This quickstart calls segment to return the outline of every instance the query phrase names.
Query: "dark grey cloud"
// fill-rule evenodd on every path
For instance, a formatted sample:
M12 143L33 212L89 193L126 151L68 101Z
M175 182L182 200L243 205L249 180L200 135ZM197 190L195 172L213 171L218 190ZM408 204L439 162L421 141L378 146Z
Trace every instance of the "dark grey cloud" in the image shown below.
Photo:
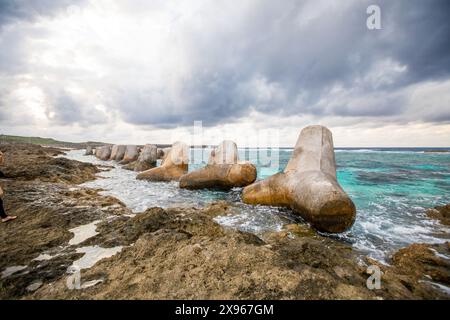
M36 83L48 97L48 110L54 114L52 121L63 124L76 123L87 125L101 122L104 116L93 108L94 104L104 104L108 110L117 112L125 122L140 125L150 125L164 128L191 125L196 120L202 120L205 127L236 121L253 111L283 117L306 115L321 117L367 118L403 122L411 121L410 87L431 81L443 82L450 80L450 24L448 20L450 1L445 0L347 1L332 2L287 0L280 2L267 0L254 3L235 11L226 1L206 5L193 12L195 23L182 23L182 15L174 20L174 44L183 43L183 58L188 60L190 75L173 81L162 76L159 86L146 79L152 76L146 68L148 64L159 64L159 60L139 60L133 55L118 58L99 44L85 49L83 41L68 57L84 55L99 65L109 65L106 78L91 74L89 69L79 67L71 60L64 66L42 68L28 65L30 50L27 45L29 39L45 38L45 30L38 30L33 25L0 33L0 75L10 76L31 73L39 78L47 76L53 80ZM83 5L78 1L0 1L0 26L13 25L19 21L31 21L47 15L56 15L71 4ZM366 7L377 3L381 8L382 30L368 30L366 26ZM434 114L423 113L415 106L415 116L417 121L449 122L445 106L433 109ZM168 9L163 5L155 9L154 4L140 2L139 15L145 17L146 12ZM64 88L72 84L82 88L85 95L73 95ZM160 41L150 36L135 39L136 43L150 43ZM124 14L133 14L133 2L128 4ZM122 43L117 43L117 50L121 50ZM152 57L152 49L148 49L148 55ZM7 118L7 112L3 112L2 118ZM84 36L92 36L88 30Z
M39 17L50 16L57 13L61 10L66 10L71 5L81 5L85 0L0 0L0 28L4 25L14 23L21 20L31 21Z
M321 116L331 115L349 117L385 117L399 115L406 111L404 105L406 98L397 93L406 86L425 81L450 78L450 25L448 21L450 2L445 0L418 1L399 1L377 1L382 13L382 30L368 30L366 26L366 8L374 1L362 1L322 11L310 21L302 15L311 3L307 1L262 2L253 13L237 23L234 27L211 34L207 32L194 34L192 41L198 58L195 62L197 67L195 78L186 83L183 95L189 98L184 107L171 105L170 101L159 101L155 107L151 91L130 103L123 101L121 108L126 119L133 123L189 125L196 119L202 119L205 126L228 122L247 114L252 109L265 113L284 116L306 114ZM259 77L279 88L282 94L260 101L246 84ZM343 104L338 101L326 106L321 106L319 101L327 96L336 84L353 93L354 99L344 99ZM379 96L375 101L364 101L364 97L368 97ZM377 79L377 71L382 75ZM154 107L156 112L148 112ZM300 94L302 102L297 101Z

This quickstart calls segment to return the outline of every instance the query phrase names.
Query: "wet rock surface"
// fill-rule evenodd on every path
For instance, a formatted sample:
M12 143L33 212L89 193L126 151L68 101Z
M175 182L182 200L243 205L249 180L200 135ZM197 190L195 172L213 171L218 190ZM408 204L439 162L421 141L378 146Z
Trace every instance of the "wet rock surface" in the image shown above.
M67 173L71 178L63 180L22 179L21 175L0 180L5 190L6 211L19 217L16 221L0 225L0 272L7 272L0 280L0 299L241 299L449 299L444 287L449 285L448 244L434 245L413 245L397 252L388 266L366 258L346 244L318 234L306 224L287 224L282 231L264 234L261 238L249 233L222 227L213 218L226 215L236 209L233 205L225 202L214 203L204 208L152 208L135 215L115 198L101 195L98 190L83 188L74 184L89 180L91 168L69 160L70 165L84 172ZM115 255L101 260L91 267L81 270L81 285L79 289L69 289L67 283L71 266L87 252L82 249L103 248L114 251ZM96 233L74 245L68 244L74 236L71 229L96 222ZM366 285L368 265L378 265L382 272L381 289L369 290ZM36 165L54 172L50 155L37 159ZM6 154L16 164L15 157L22 156L20 152ZM8 173L19 169L10 164ZM40 154L40 148L34 148L31 154Z
M78 184L86 181L95 179L95 174L100 171L94 165L70 160L63 158L55 158L55 156L64 154L64 151L56 148L44 148L36 145L28 144L10 144L6 145L0 145L0 149L4 154L4 165L0 167L0 178L6 178L18 180L37 180L45 182L61 182Z
M440 266L440 274L446 270L441 258L434 256L425 261L414 257L408 259L402 251L396 255L392 266L381 266L383 273L380 290L369 290L366 286L366 265L372 262L357 263L357 255L349 245L318 235L307 226L289 225L281 232L267 234L261 239L252 234L224 228L212 219L217 215L227 214L231 206L220 201L203 209L185 208L170 209L152 208L134 217L121 217L110 223L99 224L99 234L88 240L88 244L100 243L105 246L125 245L123 251L110 258L102 260L92 268L82 272L82 279L89 281L102 278L103 282L86 290L67 290L66 281L62 279L51 285L44 285L27 298L105 299L384 299L446 298L446 294L421 281L425 265ZM408 268L404 268L399 259L407 259ZM447 281L445 275L433 280ZM415 252L414 248L406 248L406 252Z
M444 206L438 206L434 208L427 210L426 214L431 218L438 219L442 224L450 226L450 204L448 204Z
M0 168L3 173L0 183L5 192L4 201L6 212L11 215L17 215L18 219L12 222L0 224L0 270L3 276L0 280L0 298L18 298L38 288L43 284L56 280L65 275L69 266L83 254L76 253L74 246L69 246L70 239L74 236L69 229L86 224L98 219L106 219L118 215L129 214L130 210L115 198L99 195L99 190L80 188L74 184L95 179L95 174L100 171L95 166L54 156L63 154L62 150L51 148L44 148L34 145L12 144L10 145L0 145L5 157L5 165ZM24 268L5 276L3 272L9 270L15 271L17 265Z

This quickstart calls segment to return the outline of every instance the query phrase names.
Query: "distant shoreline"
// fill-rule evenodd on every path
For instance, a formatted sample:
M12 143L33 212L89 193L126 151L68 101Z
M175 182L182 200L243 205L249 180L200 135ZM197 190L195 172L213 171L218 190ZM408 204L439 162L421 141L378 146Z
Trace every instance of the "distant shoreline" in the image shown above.
M106 145L113 145L113 143L99 142L95 141L79 142L73 142L59 141L52 138L30 137L10 135L0 134L0 144L5 143L27 143L36 144L44 146L60 147L64 148L83 149L88 145L95 147ZM446 147L335 147L334 150L360 150L383 151L413 151L431 153L450 153L450 146ZM280 147L272 147L268 146L260 147L250 146L252 147L241 147L238 149L269 149L290 150L294 148L294 146L288 147L284 146ZM217 145L191 145L190 148L200 148L204 149L208 148L212 148ZM159 148L164 148L171 147L171 144L163 143L153 143ZM143 146L143 144L136 144L139 146Z

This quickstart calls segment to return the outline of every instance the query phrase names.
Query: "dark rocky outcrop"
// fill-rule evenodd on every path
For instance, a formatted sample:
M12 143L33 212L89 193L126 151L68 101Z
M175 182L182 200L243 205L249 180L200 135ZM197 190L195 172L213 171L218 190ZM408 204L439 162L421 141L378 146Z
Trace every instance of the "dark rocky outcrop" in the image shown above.
M19 180L37 180L47 182L81 183L87 181L96 179L94 175L100 171L94 165L87 163L70 160L60 157L55 158L55 156L64 154L64 151L56 148L44 148L37 145L27 144L9 144L7 145L0 145L0 149L4 154L4 163L1 170L3 178Z
M438 219L441 223L446 225L450 225L450 204L446 204L448 205L434 207L434 208L427 210L426 214L431 218L436 219Z

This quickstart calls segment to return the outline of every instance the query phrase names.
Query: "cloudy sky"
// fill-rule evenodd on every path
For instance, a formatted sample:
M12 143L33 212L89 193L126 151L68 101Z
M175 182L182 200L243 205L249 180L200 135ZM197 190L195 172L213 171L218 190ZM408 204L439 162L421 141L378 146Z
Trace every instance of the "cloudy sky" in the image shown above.
M121 143L169 143L179 139L190 142L194 121L203 121L203 143L217 143L219 139L230 138L241 144L293 146L301 128L309 124L322 124L332 128L336 146L450 146L450 1L426 0L355 1L309 0L172 1L112 0L0 0L0 133L51 137L72 141L96 140ZM368 30L366 8L374 3L381 8L381 30Z

